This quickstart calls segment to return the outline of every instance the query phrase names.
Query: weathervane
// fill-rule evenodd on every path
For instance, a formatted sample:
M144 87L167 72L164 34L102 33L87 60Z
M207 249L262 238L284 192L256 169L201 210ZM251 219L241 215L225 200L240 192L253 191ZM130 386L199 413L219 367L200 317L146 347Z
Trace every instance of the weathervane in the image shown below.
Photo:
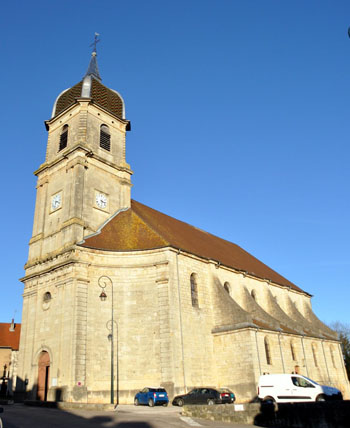
M98 52L96 50L96 46L99 41L100 43L100 39L97 38L101 35L99 33L95 32L94 38L94 42L89 46L92 47L93 47L93 52L97 53L95 52Z

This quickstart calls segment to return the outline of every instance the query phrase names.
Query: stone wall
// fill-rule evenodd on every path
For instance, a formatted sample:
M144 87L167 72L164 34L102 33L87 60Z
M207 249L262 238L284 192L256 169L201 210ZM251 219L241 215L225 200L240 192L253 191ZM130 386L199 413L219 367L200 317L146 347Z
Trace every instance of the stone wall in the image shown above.
M192 417L232 423L235 424L244 424L257 425L263 427L294 428L303 428L307 427L314 428L348 428L350 419L350 401L330 401L332 402L298 403L285 403L277 405L261 403L234 405L194 406L184 406L183 414Z

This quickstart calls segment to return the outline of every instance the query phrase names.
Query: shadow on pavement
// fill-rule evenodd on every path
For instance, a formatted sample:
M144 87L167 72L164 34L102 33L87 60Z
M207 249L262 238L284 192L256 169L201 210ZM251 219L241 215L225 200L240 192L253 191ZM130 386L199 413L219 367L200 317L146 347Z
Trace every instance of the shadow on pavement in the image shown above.
M55 408L50 408L26 406L21 404L3 406L5 411L1 415L3 422L4 428L59 428L63 427L86 428L92 427L97 428L154 428L153 424L144 420L137 420L134 415L118 415L118 412L113 413L99 412L96 416L96 412L84 411L74 411L72 412ZM140 415L140 419L144 419L144 415Z

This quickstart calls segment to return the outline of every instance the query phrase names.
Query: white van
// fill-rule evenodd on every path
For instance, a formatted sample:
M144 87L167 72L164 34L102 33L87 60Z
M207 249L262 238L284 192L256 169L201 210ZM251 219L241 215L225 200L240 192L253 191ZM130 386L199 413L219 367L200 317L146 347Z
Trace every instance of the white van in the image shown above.
M342 400L342 393L337 389L332 387L319 385L318 383L299 374L268 374L260 376L258 386L258 397L263 400L266 401L270 400L278 403L289 402L322 401L338 399Z

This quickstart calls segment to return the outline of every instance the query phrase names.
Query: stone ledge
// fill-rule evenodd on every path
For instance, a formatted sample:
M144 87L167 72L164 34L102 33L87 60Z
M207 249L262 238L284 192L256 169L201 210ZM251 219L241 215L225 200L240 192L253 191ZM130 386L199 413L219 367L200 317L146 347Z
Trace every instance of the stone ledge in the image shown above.
M224 422L257 425L264 427L295 428L315 427L330 428L348 428L350 419L350 400L342 401L313 402L295 403L282 403L278 404L266 403L250 403L234 405L230 404L209 406L205 405L184 406L182 414L186 416Z

